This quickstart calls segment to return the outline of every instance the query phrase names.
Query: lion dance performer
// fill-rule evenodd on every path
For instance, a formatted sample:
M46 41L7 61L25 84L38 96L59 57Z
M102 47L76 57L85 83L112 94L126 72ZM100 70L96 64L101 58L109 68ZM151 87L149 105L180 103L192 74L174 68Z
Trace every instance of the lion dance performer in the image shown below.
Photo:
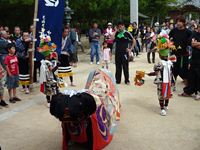
M63 139L63 150L68 150L68 145L70 141L80 143L87 143L87 150L100 150L107 146L112 140L114 132L115 132L119 122L120 118L120 108L119 95L118 90L116 86L115 80L110 71L106 70L97 69L89 74L85 89L79 91L71 90L65 90L62 94L59 89L58 82L52 79L46 81L48 89L48 94L52 95L50 107L50 113L61 121L62 125ZM53 74L51 70L46 67L48 73Z
M155 84L157 84L157 92L160 106L161 112L160 111L161 116L166 116L168 108L169 100L172 96L171 88L172 82L172 64L173 66L172 60L175 60L174 56L169 57L170 53L170 50L175 48L174 47L172 43L171 43L167 37L168 36L161 36L163 37L159 37L157 41L157 45L159 52L160 62L154 66L154 72L148 73L149 76L156 76L156 78L154 81Z

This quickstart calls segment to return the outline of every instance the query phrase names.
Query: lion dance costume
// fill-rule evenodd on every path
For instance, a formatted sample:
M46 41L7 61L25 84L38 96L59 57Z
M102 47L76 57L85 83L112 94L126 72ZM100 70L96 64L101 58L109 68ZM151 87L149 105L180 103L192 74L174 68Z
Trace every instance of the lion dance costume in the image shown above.
M59 91L58 82L55 89L55 81L47 80L47 84L50 89L47 91L51 92L52 98L50 108L50 113L61 121L62 125L63 139L63 150L68 150L68 142L73 141L79 143L87 143L88 150L100 150L107 146L111 141L118 125L120 118L120 108L119 95L118 90L115 83L115 80L112 75L108 70L98 69L89 74L85 89L80 91L66 90L62 93Z

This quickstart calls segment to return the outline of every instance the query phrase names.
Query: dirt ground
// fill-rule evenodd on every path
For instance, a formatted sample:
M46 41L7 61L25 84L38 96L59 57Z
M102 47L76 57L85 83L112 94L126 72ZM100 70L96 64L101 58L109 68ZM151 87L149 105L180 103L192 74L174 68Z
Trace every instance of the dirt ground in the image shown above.
M179 78L177 85L177 92L174 93L174 98L170 101L169 110L166 117L161 117L156 92L156 85L153 84L154 77L145 77L145 83L143 86L139 87L134 86L133 81L136 70L143 70L147 72L151 72L154 64L148 64L146 60L146 53L142 53L135 61L130 63L130 75L131 85L128 86L123 83L118 86L120 93L120 97L122 105L121 114L121 120L117 131L114 136L113 140L109 146L104 149L107 150L200 150L200 101L196 101L191 98L184 98L176 96L182 91L183 84ZM57 119L50 115L48 108L46 106L45 96L39 93L39 85L35 84L33 89L30 95L25 95L24 93L18 92L19 97L20 97L24 100L15 104L9 104L9 108L0 109L0 145L3 150L60 150L62 141L61 126L60 122ZM76 86L75 89L80 89L84 88L88 75L90 71L101 66L93 65L89 65L89 55L86 53L81 53L79 57L80 61L77 68L72 68L75 73L74 77ZM112 62L109 67L112 72L115 73L115 66ZM79 150L81 146L74 145L69 149L74 150Z

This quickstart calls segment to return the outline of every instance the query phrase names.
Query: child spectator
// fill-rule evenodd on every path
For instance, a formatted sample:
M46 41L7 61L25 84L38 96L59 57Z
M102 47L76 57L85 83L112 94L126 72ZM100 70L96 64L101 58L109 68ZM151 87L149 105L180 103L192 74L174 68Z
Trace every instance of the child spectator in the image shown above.
M5 59L5 63L7 72L7 86L9 94L9 99L10 103L15 103L17 101L21 101L21 99L19 99L16 95L16 89L19 85L19 75L18 60L15 54L15 49L14 44L10 43L7 46L8 54Z
M110 61L111 55L111 50L112 49L108 48L108 45L106 41L104 41L102 45L102 68L105 68L105 66L107 70L109 68L108 65Z

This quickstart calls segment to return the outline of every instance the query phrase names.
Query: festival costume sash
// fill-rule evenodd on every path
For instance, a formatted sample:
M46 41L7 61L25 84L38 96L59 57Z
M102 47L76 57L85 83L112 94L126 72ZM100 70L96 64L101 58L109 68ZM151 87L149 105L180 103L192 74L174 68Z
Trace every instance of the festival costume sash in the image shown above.
M161 62L163 66L163 76L162 91L162 97L166 99L172 98L171 97L171 71L172 63L169 59L168 61L161 60Z

